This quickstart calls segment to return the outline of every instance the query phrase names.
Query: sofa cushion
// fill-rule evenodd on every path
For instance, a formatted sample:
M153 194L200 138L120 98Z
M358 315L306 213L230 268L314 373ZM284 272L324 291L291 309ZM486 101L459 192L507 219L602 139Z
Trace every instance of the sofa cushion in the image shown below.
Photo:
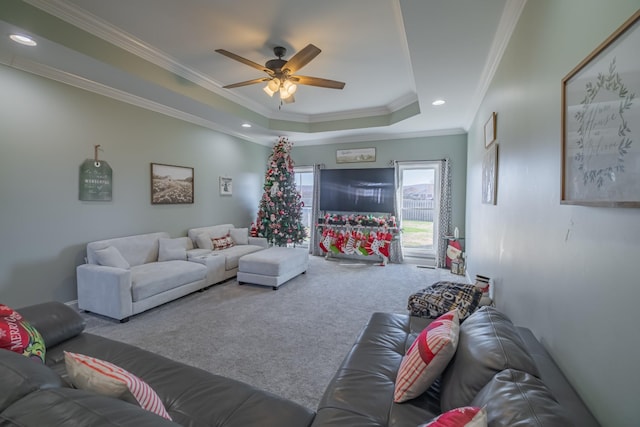
M455 408L440 415L430 422L419 427L487 427L487 414L484 408L478 407L465 407L461 408Z
M115 238L87 243L87 259L88 263L93 264L97 263L95 251L111 246L115 247L130 266L135 266L151 262L156 262L158 259L159 238L170 238L168 232L158 232Z
M56 389L38 390L28 395L16 402L2 413L2 420L7 425L25 427L60 426L122 427L154 427L177 426L179 425L143 409L138 406L113 398L99 395L91 392L69 388L54 388Z
M76 353L65 352L65 363L68 375L74 385L80 389L93 391L103 395L121 399L131 402L137 402L141 407L166 419L171 419L162 402L153 389L141 379L127 371L111 363L92 357Z
M15 352L0 349L0 413L13 403L28 394L40 389L55 388L64 386L64 381L52 370L48 367L40 363L36 363Z
M235 243L233 239L229 236L222 236L224 237L214 238L211 239L213 251L217 251L229 248L235 246Z
M212 240L208 233L201 233L196 236L196 243L198 248L201 249L206 249L211 250L213 249Z
M492 307L482 307L461 324L458 345L455 355L443 375L441 383L441 407L443 412L459 407L469 406L476 395L491 379L495 374L503 370L511 368L521 370L539 377L536 365L526 348L515 327L507 316Z
M431 318L435 318L454 309L458 309L461 321L465 319L477 309L482 295L482 291L474 285L444 281L439 281L428 287L410 295L408 302L408 309L411 315Z
M106 248L97 250L95 251L95 255L97 262L99 265L117 268L128 269L130 268L130 264L124 258L118 250L118 249L112 246L107 246Z
M235 245L231 247L223 250L218 253L225 255L225 270L229 271L230 270L238 268L240 258L245 255L259 251L263 249L262 247L251 245Z
M27 357L44 363L46 350L44 341L40 333L16 311L6 305L0 304L0 348L15 352Z
M454 310L439 317L429 324L419 335L408 350L407 354L403 357L395 384L394 401L399 403L412 399L424 393L441 374L455 353L458 340L459 327L458 312Z
M180 286L200 280L202 280L206 277L207 269L205 266L194 262L173 260L175 261L169 261L143 264L132 268L132 300L136 302Z
M46 347L50 348L81 333L85 327L85 322L78 312L65 304L57 301L47 302L20 308L19 311L25 320L35 327L42 336Z
M190 240L186 237L179 238L159 238L159 248L158 261L160 262L174 260L187 260L187 250L189 247Z
M480 391L471 402L472 406L482 406L486 408L489 424L493 427L561 427L573 425L566 416L564 410L556 400L542 380L528 373L511 369L507 369L496 374Z
M229 234L230 236L237 245L244 245L249 244L249 239L248 228L233 228L229 230Z

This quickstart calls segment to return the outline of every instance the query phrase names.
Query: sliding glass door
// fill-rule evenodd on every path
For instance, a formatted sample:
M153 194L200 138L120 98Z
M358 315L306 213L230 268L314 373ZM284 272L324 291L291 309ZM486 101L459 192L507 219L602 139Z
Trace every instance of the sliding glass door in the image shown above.
M302 211L302 222L306 232L306 237L301 246L304 247L308 247L309 245L311 233L313 232L312 222L313 202L314 180L313 166L294 166L295 183L297 188L301 195L301 198L304 204Z
M403 162L398 165L398 172L400 188L400 204L401 208L400 217L402 231L402 247L405 257L412 257L436 259L438 244L438 223L440 179L440 166L438 162Z

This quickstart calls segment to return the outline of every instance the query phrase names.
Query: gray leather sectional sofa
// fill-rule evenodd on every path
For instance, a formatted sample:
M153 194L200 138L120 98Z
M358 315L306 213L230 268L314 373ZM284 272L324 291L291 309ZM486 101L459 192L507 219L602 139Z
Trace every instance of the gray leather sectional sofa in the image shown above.
M96 427L110 426L155 427L183 425L193 427L208 426L231 427L264 426L308 426L313 420L314 412L297 404L241 382L194 368L133 346L84 332L84 321L76 311L61 303L50 302L19 309L19 313L42 334L46 347L46 366L11 351L0 349L0 425L31 427L53 426ZM149 384L161 399L173 422L125 401L72 388L68 385L63 351L79 353L108 361L136 375Z
M0 351L0 424L30 426L159 426L170 425L199 426L287 426L350 426L417 426L425 423L445 410L462 405L486 406L490 427L510 426L587 427L599 425L544 349L528 330L515 327L505 315L490 307L481 308L462 323L456 354L439 380L423 395L403 403L393 403L394 382L403 355L418 334L431 320L399 314L374 313L330 383L316 411L237 381L203 371L126 344L83 332L84 322L77 312L61 303L49 302L17 310L43 335L47 348L45 366L6 350ZM70 388L67 384L63 350L85 354L109 361L139 376L156 391L172 418L172 422L124 401Z

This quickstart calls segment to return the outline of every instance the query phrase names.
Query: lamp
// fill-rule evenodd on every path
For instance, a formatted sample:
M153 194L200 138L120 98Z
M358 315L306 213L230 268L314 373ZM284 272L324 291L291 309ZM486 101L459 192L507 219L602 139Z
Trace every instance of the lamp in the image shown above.
M297 89L297 85L286 79L282 81L276 77L269 81L263 89L271 98L276 92L279 92L280 99L286 103L291 103L295 102L293 95Z
M280 80L277 78L273 78L275 79L270 80L264 88L263 90L271 97L273 96L276 91L280 88Z

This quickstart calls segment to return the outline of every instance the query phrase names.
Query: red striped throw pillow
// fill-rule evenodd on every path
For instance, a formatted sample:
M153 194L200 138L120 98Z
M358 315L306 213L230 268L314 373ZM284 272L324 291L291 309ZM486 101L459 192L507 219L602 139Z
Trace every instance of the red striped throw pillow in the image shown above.
M486 410L484 408L474 407L463 407L450 410L440 415L428 423L420 426L421 427L487 427L488 423Z
M85 355L68 352L64 352L66 369L70 379L74 386L80 389L93 391L99 394L122 399L123 400L136 402L143 408L167 419L172 420L159 397L151 387L141 379L125 370L111 363Z
M459 315L456 309L442 315L429 324L420 334L411 346L402 360L396 380L394 396L394 402L400 403L417 397L426 391L444 370L454 354L457 347L459 330Z

